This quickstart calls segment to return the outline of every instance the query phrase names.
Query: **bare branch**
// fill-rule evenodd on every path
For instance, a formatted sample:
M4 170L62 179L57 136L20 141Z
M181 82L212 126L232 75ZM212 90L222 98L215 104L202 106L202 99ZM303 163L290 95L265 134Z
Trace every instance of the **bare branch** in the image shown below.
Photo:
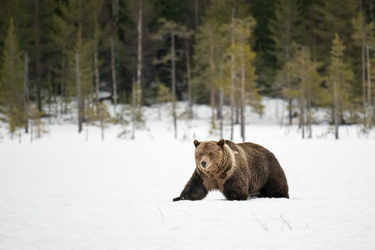
M161 215L164 220L164 216L157 202L156 204Z
M258 219L252 209L252 212L255 218L258 223L258 225L266 231L270 231L269 230L267 226L267 223L265 222L263 223L258 220L260 219Z
M292 232L292 228L288 220L287 222L283 217L283 214L281 214L280 217L283 222L283 224L281 230L282 232L285 225L287 225L287 226Z

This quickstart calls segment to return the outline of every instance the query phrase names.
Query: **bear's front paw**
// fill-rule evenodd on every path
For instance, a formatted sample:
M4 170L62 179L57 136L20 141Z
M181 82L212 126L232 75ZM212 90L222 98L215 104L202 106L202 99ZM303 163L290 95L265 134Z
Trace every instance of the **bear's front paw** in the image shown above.
M184 197L177 197L173 199L173 202L177 201L184 200Z

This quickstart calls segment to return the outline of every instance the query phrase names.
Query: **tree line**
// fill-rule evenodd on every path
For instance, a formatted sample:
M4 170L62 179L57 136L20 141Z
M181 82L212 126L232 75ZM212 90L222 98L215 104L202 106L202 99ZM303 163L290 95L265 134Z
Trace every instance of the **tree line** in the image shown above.
M177 123L176 100L186 100L189 104L185 114L188 119L193 117L193 104L202 103L211 105L212 128L219 130L222 138L224 123L229 124L232 138L235 124L240 124L241 137L245 141L246 107L251 107L255 112L262 113L261 96L282 97L285 101L285 116L288 124L298 121L303 138L311 136L315 107L324 107L334 128L335 137L339 138L338 127L342 124L361 124L365 133L375 126L375 109L374 82L375 75L374 2L370 0L221 0L154 0L63 0L47 1L12 0L3 2L0 11L0 118L7 123L11 134L20 134L23 130L30 132L44 123L41 118L71 113L75 109L79 133L82 129L82 125L107 120L110 113L102 100L111 99L116 122L131 124L131 137L135 138L135 131L143 125L142 107L160 102L171 102L175 134L177 138ZM121 104L128 104L128 110L124 110ZM41 135L45 129L41 128L37 134Z

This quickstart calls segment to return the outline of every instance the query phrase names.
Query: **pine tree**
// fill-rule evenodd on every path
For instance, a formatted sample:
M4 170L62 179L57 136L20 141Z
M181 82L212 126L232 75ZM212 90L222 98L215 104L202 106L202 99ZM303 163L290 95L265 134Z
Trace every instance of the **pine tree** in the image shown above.
M176 52L176 37L180 37L186 33L186 26L179 25L172 21L169 21L163 18L159 19L160 27L157 33L154 37L155 40L170 40L170 52L165 55L160 59L155 60L155 63L158 64L162 63L164 64L170 62L171 82L172 102L172 106L174 129L174 136L177 140L177 123L176 102L177 98L176 97L176 63L177 59Z
M317 33L320 41L318 45L318 54L320 58L324 58L328 54L329 50L329 46L326 45L330 44L335 38L334 30L338 34L343 42L347 44L351 43L351 37L353 33L353 28L352 21L356 14L358 9L358 1L346 0L332 0L330 1L322 1L320 5L316 5L315 7L318 12L318 26Z
M362 63L361 61L362 91L362 104L365 111L366 105L371 95L370 91L371 87L371 84L366 85L366 78L367 78L368 82L370 83L369 75L366 77L366 71L367 71L368 75L369 73L369 68L366 69L366 61L369 62L369 58L366 58L366 48L368 53L369 47L374 45L374 29L375 27L373 22L366 24L364 13L362 11L358 13L357 17L352 20L352 23L354 28L354 32L352 36L356 47L361 48L361 55ZM367 96L365 95L367 91Z
M30 89L29 94L36 102L39 110L42 110L43 106L44 93L46 93L45 88L48 75L48 70L55 62L58 58L54 52L54 48L51 44L50 30L51 31L53 24L51 19L56 6L56 1L26 0L13 0L11 1L3 2L1 6L8 15L14 18L14 24L16 28L19 39L19 45L22 50L28 53L29 65L29 80Z
M13 19L11 19L6 39L5 38L3 58L1 64L0 80L1 84L1 94L4 105L4 109L9 127L9 132L13 135L18 130L24 127L25 120L24 103L24 98L23 94L24 90L24 78L23 69L24 65L23 58L23 53L19 47L19 42L15 30Z
M172 97L170 89L164 84L160 84L158 87L157 103L159 107L158 108L158 117L160 121L161 119L161 108L162 104L168 103L172 102Z
M273 52L277 60L279 69L293 56L293 50L292 46L293 42L300 44L302 43L301 39L303 39L303 25L301 11L300 12L301 6L299 6L299 1L295 0L285 0L287 1L278 0L275 4L275 18L270 20L269 27L271 33L271 37L274 42L274 50Z
M305 138L305 130L307 129L309 138L312 138L312 131L311 124L313 123L312 104L319 104L323 96L322 91L320 86L322 79L318 73L318 69L321 65L321 64L313 62L310 55L310 50L306 47L302 46L296 50L295 54L284 66L283 71L288 72L288 76L291 81L291 87L285 88L282 90L284 95L291 100L293 99L297 99L299 104L299 114L300 122L299 122L302 133L302 138Z
M49 131L46 124L42 119L43 115L46 114L42 111L39 111L34 103L30 103L28 106L28 116L30 120L30 140L32 143L35 138L40 139L44 134L48 134L50 132Z
M369 63L370 73L370 89L372 90L371 93L370 98L371 100L370 105L368 108L367 116L365 117L366 119L366 121L362 123L365 125L364 132L368 132L369 130L370 129L375 127L375 83L374 85L375 77L375 56L374 54Z
M144 47L144 43L149 41L150 37L147 25L150 23L150 9L152 9L152 4L147 0L131 0L127 2L127 7L126 16L132 21L130 27L125 26L123 27L126 33L130 36L125 38L126 49L125 53L128 58L126 62L128 70L133 71L136 78L132 83L131 91L132 109L131 118L132 116L132 138L135 139L135 131L144 125L144 120L142 120L143 112L142 107L143 103L144 87L146 81L143 79L147 78L147 71L145 68L149 69L150 48ZM138 39L133 39L135 35Z
M91 1L86 4L81 0L67 3L60 3L59 8L61 14L56 15L54 19L56 27L53 36L55 43L61 50L62 60L60 64L62 69L56 71L61 75L59 80L64 87L62 92L66 96L68 101L72 98L77 98L79 133L82 129L82 124L85 119L85 108L93 98L93 80L95 75L95 83L96 95L98 95L99 68L100 64L99 57L99 48L101 33L100 27L97 20L102 1L100 0Z
M233 73L239 80L232 83L231 92L238 90L238 98L239 102L241 123L240 124L242 141L245 141L245 128L246 124L245 117L245 108L247 104L254 106L258 105L260 100L258 97L258 92L255 83L256 78L254 61L256 53L251 50L249 42L251 35L256 23L253 18L250 17L246 19L235 19L231 22L235 22L231 26L234 38L234 44L231 44L228 50L228 54L234 59L234 64L231 65L231 78ZM232 102L232 113L234 109ZM239 81L239 85L235 83ZM233 117L233 112L231 116Z
M330 102L333 108L333 114L335 129L335 138L339 140L339 125L344 121L345 117L345 111L350 111L352 106L352 92L351 83L353 80L353 73L350 68L349 64L345 63L344 58L344 53L345 47L339 36L336 32L335 37L332 43L332 48L330 54L330 60L331 62L328 68L328 80L329 88L331 95Z
M290 61L293 56L293 50L292 43L301 43L302 37L305 37L303 33L303 23L299 5L297 0L292 0L282 1L280 0L276 2L275 15L275 19L270 20L269 28L271 32L271 37L274 43L274 48L273 53L277 60L277 66L279 70L277 81L280 89L285 88L291 88L291 80L287 71L283 70L284 64ZM288 109L289 125L292 125L292 103L291 99L288 99Z
M108 107L102 102L101 101L98 105L98 110L99 108L98 114L98 118L101 130L101 136L102 140L104 140L105 134L105 128L107 128L109 123L113 123L113 119L110 114L108 110Z
M208 93L212 112L211 113L211 119L214 124L216 118L215 114L216 102L216 96L218 91L222 86L217 85L218 82L226 82L219 79L222 64L227 61L229 54L226 52L231 43L231 30L230 25L234 17L234 11L235 13L235 17L242 20L246 18L249 14L249 6L242 0L239 1L231 0L224 1L216 0L211 2L210 7L205 14L202 25L198 27L195 37L196 42L194 48L194 57L193 82L196 94L198 92L200 96L196 96L201 100L207 96L201 93ZM221 110L219 107L218 114Z
M223 60L223 56L225 52L226 45L228 41L224 37L220 28L213 20L208 20L201 26L198 29L195 36L196 43L194 47L195 54L194 56L195 72L194 81L195 85L202 85L206 87L209 91L211 110L211 118L214 123L215 117L215 94L217 90L217 86L214 84L217 80L219 69L219 65Z
M146 97L152 96L152 89L150 85L158 72L153 63L154 56L156 52L156 47L150 45L154 44L152 39L158 14L154 6L158 4L157 1L143 0L128 0L120 2L120 8L118 24L120 37L122 44L119 49L122 56L118 58L119 64L123 65L126 70L118 73L120 74L127 73L123 75L125 82L130 84L123 85L123 89L130 93L133 87L132 85L134 80L138 85L139 93L135 93L135 107L139 112L142 105L144 105L144 101Z

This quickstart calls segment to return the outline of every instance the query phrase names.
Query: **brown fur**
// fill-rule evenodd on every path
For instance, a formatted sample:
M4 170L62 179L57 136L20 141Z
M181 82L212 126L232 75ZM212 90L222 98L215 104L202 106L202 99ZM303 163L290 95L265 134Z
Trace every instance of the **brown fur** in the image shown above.
M190 200L199 200L204 198L210 190L220 190L228 200L246 200L249 196L268 197L280 197L289 198L287 181L284 172L279 163L273 154L262 146L250 142L236 144L231 141L222 139L218 142L214 141L199 142L195 139L194 143L196 147L195 154L196 168L191 178L185 187L180 196L173 200L176 201L185 199Z

